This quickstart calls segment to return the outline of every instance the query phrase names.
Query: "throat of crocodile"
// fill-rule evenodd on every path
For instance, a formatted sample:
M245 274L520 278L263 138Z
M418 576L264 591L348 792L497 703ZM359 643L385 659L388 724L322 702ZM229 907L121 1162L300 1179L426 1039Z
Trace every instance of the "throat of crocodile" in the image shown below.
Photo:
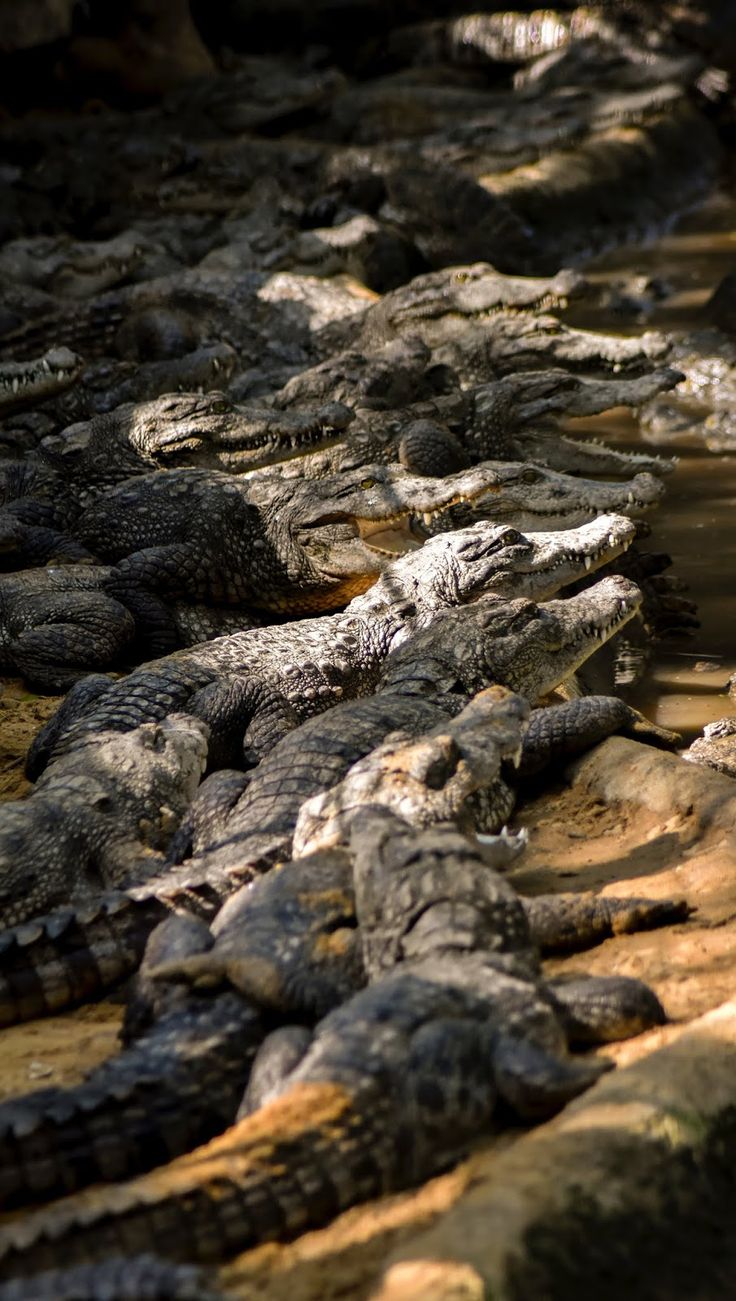
M301 590L293 592L273 593L251 603L257 608L282 613L290 616L313 613L333 611L347 604L355 597L361 595L369 589L377 579L384 568L383 564L377 564L373 572L346 576L342 579L328 580L311 590Z
M418 536L412 530L423 526L429 528L459 505L464 504L478 505L498 488L494 485L487 485L475 493L457 493L437 505L425 510L406 508L381 518L357 518L360 536L369 548L388 556L395 555L400 548L401 539L405 540L404 550L416 549Z

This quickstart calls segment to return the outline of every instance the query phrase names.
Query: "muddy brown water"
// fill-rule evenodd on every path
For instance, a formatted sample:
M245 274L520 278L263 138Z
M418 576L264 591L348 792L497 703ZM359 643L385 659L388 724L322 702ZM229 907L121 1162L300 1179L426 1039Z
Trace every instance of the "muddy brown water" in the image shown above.
M687 582L689 597L697 603L700 627L692 637L674 637L657 644L647 674L626 697L656 722L679 731L688 744L708 722L735 711L724 689L728 678L736 669L736 454L711 453L695 435L652 446L644 441L630 413L616 410L594 420L572 422L620 448L634 448L679 458L677 468L667 481L667 496L651 520L652 532L646 548L670 553L674 562L671 572ZM591 263L585 270L591 280L602 285L633 275L657 276L674 290L643 321L631 322L624 318L612 322L610 309L579 311L573 323L614 333L638 333L645 328L684 332L703 325L703 305L724 275L736 269L736 198L719 193L683 219L666 235L646 245L624 247Z

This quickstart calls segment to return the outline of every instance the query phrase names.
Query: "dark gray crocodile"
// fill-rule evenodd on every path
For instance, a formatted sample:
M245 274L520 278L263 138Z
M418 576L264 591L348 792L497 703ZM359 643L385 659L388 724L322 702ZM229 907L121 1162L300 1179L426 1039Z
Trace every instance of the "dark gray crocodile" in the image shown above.
M504 628L505 608L488 609L481 603L468 607L451 636L444 619L415 635L405 647L389 654L374 697L337 706L286 736L264 758L255 773L217 771L200 787L168 849L167 860L175 862L193 846L196 854L225 847L215 858L211 852L192 860L178 889L166 878L150 877L141 889L88 899L0 934L0 1024L58 1009L112 985L136 967L148 931L179 900L187 907L200 897L203 907L242 878L246 859L261 872L279 854L287 853L301 803L340 779L353 763L399 726L416 734L457 713L469 695L498 677L493 644ZM601 519L573 533L539 534L528 545L519 535L515 550L516 580L530 592L546 595L582 571L591 572L624 547L634 531L626 520ZM548 682L566 675L571 663L561 647L556 669L551 651ZM579 726L576 735L582 749L590 732ZM513 589L512 577L499 575L498 586ZM235 859L235 872L229 873L226 865ZM226 871L215 871L222 859Z
M639 471L667 472L674 463L635 452L620 452L593 441L584 442L561 433L554 422L562 417L594 415L614 405L638 406L678 383L681 373L665 366L637 378L592 380L559 369L513 373L498 381L416 402L400 410L373 409L373 404L359 405L355 419L328 449L311 452L306 446L302 455L281 463L281 473L317 476L372 462L399 462L415 473L451 473L469 464L488 459L528 460L559 471L583 474L619 474ZM276 401L290 408L301 401L301 392L310 393L309 370L285 386L276 396ZM321 368L315 368L315 382Z
M168 1160L233 1122L255 1050L278 1016L313 1023L347 998L365 982L357 935L351 874L343 855L314 856L307 864L269 875L219 913L211 933L191 916L172 914L150 939L138 987L128 1009L125 1050L90 1073L85 1082L73 1088L50 1087L0 1104L0 1204L7 1206L70 1191L100 1179L113 1181ZM158 979L151 985L147 970L183 961L212 945L233 924L246 954L251 983L246 997L244 981L240 987L209 981L207 990L194 992ZM259 968L262 973L260 992L251 979Z
M175 1266L148 1253L137 1257L125 1256L113 1257L102 1263L49 1271L34 1277L31 1284L25 1279L0 1285L0 1301L42 1301L123 1301L223 1301L223 1294L205 1278L200 1270L190 1266Z
M41 567L0 576L0 670L24 677L36 690L62 692L90 671L111 669L131 661L134 656L197 643L261 624L253 611L172 600L162 602L124 581L113 567L79 563ZM79 544L79 558L84 560L89 553ZM124 594L125 604L115 597Z
M29 752L28 772L36 777L50 758L78 745L89 732L129 729L186 706L212 728L210 763L217 752L217 766L231 766L236 755L242 763L241 745L258 758L291 726L339 701L372 693L388 652L432 619L438 611L469 602L512 578L518 592L519 568L532 572L533 590L539 591L539 560L523 535L487 523L434 538L418 551L392 562L367 594L355 598L341 614L232 635L149 663L118 684L91 680L72 690L58 713L40 733ZM610 578L599 591L603 601L599 618L592 595L584 625L597 633L625 622L635 614L640 598L637 587L623 579Z
M659 1001L646 985L626 978L581 978L567 984L543 981L521 901L469 840L446 826L418 834L393 817L366 811L353 833L356 910L369 986L320 1022L299 1064L264 1098L264 1105L208 1144L169 1166L112 1189L86 1192L0 1230L0 1253L4 1277L116 1255L149 1250L153 1241L164 1259L207 1262L225 1258L248 1246L322 1224L350 1204L416 1182L452 1163L490 1123L500 1100L527 1121L549 1116L596 1080L605 1063L568 1057L567 1043L603 1042L637 1033L666 1019Z
M234 404L224 393L170 393L150 401L122 405L114 411L74 425L42 441L41 455L71 485L82 483L88 492L111 486L131 476L160 468L195 467L236 471L256 468L330 441L339 435L351 420L351 411L338 401L284 414L264 406Z
M644 472L623 483L574 478L530 464L485 461L443 478L416 476L398 466L368 465L314 482L263 474L245 480L215 471L188 469L138 477L99 498L76 522L73 532L88 549L116 566L116 582L110 592L141 587L173 599L235 605L295 614L336 608L369 587L388 562L380 544L380 534L405 528L421 538L487 518L522 529L572 528L602 513L639 514L657 503L664 491L660 480Z
M0 672L24 676L32 685L48 690L64 690L74 682L81 672L115 666L133 642L135 622L131 612L105 592L112 574L111 568L78 564L29 570L17 574L0 576Z
M194 717L174 714L128 732L117 731L87 736L83 744L44 773L29 799L5 804L0 835L0 911L5 925L14 925L52 908L145 880L159 871L164 861L162 852L194 794L204 766L207 749L206 730ZM83 690L99 680L87 678L80 685Z
M109 359L85 365L74 387L53 400L45 402L43 412L59 428L63 429L73 423L93 418L97 414L107 413L121 405L144 402L182 391L203 392L222 389L234 372L237 354L229 344L216 342L198 347L180 357L140 362Z

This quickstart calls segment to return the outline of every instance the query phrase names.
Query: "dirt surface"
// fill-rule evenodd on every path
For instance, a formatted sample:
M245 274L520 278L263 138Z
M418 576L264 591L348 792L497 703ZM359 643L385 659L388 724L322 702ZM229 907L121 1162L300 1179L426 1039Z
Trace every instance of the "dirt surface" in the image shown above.
M25 757L33 737L58 707L61 697L37 695L28 690L20 680L5 679L0 697L0 800L18 799L26 795L31 788L23 773Z

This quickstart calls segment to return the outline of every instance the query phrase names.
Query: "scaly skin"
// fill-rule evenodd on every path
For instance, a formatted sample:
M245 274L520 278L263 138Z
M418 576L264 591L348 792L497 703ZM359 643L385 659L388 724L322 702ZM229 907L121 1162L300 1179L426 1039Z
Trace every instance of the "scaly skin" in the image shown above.
M265 406L235 404L224 394L217 391L205 394L189 393L168 393L151 401L130 403L44 439L41 448L44 457L72 487L81 480L89 493L113 486L130 476L161 468L193 467L235 471L252 469L294 454L295 450L323 443L338 435L351 420L351 412L339 402L328 402L320 407L283 414Z
M28 800L5 804L0 841L0 915L5 926L13 926L51 908L97 896L101 890L115 889L150 878L163 865L163 850L193 796L204 765L207 747L205 728L194 718L175 715L128 733L115 732L92 736L44 775ZM108 682L86 679L79 686L85 691Z
M0 1104L0 1201L6 1206L74 1190L98 1179L117 1179L166 1161L233 1121L256 1048L266 1032L259 1008L312 1023L353 994L364 982L349 861L343 855L314 857L307 865L273 874L228 902L218 915L212 937L204 926L173 914L151 939L127 1029L140 1035L124 1051L89 1074L84 1084L70 1088L49 1088ZM213 943L218 936L223 953L235 949L232 964L236 992L213 990L211 977L202 995L158 980L152 992L146 965L156 970L180 963Z
M631 474L638 470L665 473L673 468L673 462L639 453L615 451L599 443L569 438L553 427L558 417L596 414L614 405L637 405L678 383L679 372L666 367L634 379L591 380L560 370L512 373L501 380L387 412L362 407L339 441L329 448L303 454L281 464L280 473L317 477L373 462L399 462L414 473L433 475L452 473L472 463L489 459L532 461L554 470L583 474ZM291 381L277 398L283 403L299 400L299 388L289 395ZM296 378L305 382L311 371Z
M438 619L389 656L372 698L335 705L285 736L261 762L249 781L237 786L231 773L224 773L222 786L213 776L197 794L192 811L192 845L200 866L221 865L225 871L237 863L237 873L256 872L289 852L297 818L306 819L315 804L341 807L348 773L359 760L372 773L376 764L384 780L398 792L402 787L402 758L388 774L384 756L395 748L388 743L377 751L389 733L397 733L404 741L417 737L417 752L434 748L423 734L438 731L438 773L448 760L442 748L457 728L465 735L464 714L452 721L474 693L513 677L515 689L534 700L563 681L600 642L594 637L582 645L573 633L574 621L566 638L549 617L558 634L540 635L539 620L547 618L550 607L524 606L523 602L488 598ZM579 709L580 721L571 720L567 730L583 749L609 733L636 711ZM432 807L433 793L422 786L421 765L406 759L407 779L417 779L417 821L434 820L440 815ZM472 771L472 790L487 785L497 776L494 754L487 750L488 773L480 763ZM561 752L567 739L565 728L536 728L532 754L539 754L546 739L559 736ZM464 798L442 789L448 816L462 816ZM477 725L483 731L487 722L485 713ZM459 757L453 742L447 742L450 751Z
M486 710L494 704L488 692L481 692L451 722L440 723L429 733L414 741L399 730L352 766L340 783L302 803L293 836L292 852L298 856L345 843L356 812L366 805L386 806L416 826L447 820L474 827L479 805L470 797L482 793L484 830L499 830L514 805L503 782L499 790L500 760L488 747ZM488 621L485 634L471 650L457 611L448 611L442 620L445 638L456 651L469 681L470 670L486 660L486 681L496 681L522 693L532 703L569 677L595 649L635 613L635 604L615 615L615 589L608 595L605 580L579 597L540 605L487 597L463 615L469 625L471 614ZM546 729L543 710L527 751L529 765L544 763L550 754L564 759L565 751L579 752L621 725L621 715L597 701L591 708L570 711L569 726L555 726L554 718ZM405 652L407 660L415 645L426 633L410 642ZM672 743L677 738L651 729ZM576 727L574 713L581 715Z
M478 519L506 520L518 528L573 527L605 512L639 513L657 503L664 490L658 479L643 473L622 484L576 479L531 465L489 461L440 479L413 475L397 466L370 466L307 483L264 474L244 481L215 471L183 470L138 477L99 499L77 521L75 533L90 550L116 565L116 579L123 601L127 583L166 597L294 613L334 609L370 586L388 561L372 543L373 534L412 525L415 535L435 534Z
M478 262L467 266L449 268L417 276L407 284L387 294L376 304L368 309L360 325L357 341L359 346L374 347L405 334L415 334L432 348L442 341L454 324L486 321L491 329L495 317L518 313L531 322L535 319L531 314L566 306L570 298L588 292L587 283L579 273L564 269L554 277L541 279L502 275L487 263ZM355 327L349 321L347 327L341 324L328 328L326 333L349 329Z
M369 592L353 600L342 614L237 634L150 663L119 683L95 688L94 699L72 693L65 704L37 738L29 754L29 773L37 775L51 756L82 742L86 733L109 729L126 730L186 705L205 717L225 746L218 766L233 766L227 751L249 729L245 743L264 753L286 729L339 701L372 693L388 652L430 621L437 611L468 603L486 591L524 591L539 594L556 589L579 539L561 532L557 542L527 540L516 531L484 524L430 540L421 550L392 562ZM621 536L614 516L589 526L593 536L583 533L583 558L604 551L609 537L625 548L632 536L628 521ZM289 725L267 723L268 717L284 718L286 704L294 712ZM620 579L622 599L628 603L637 589Z
M113 667L133 641L135 623L131 613L104 591L113 573L107 566L68 565L0 576L0 669L5 673L23 675L32 685L48 690L62 691L72 684L83 671Z
M0 1231L3 1275L28 1274L55 1264L104 1259L106 1255L155 1247L167 1260L221 1260L250 1245L319 1225L356 1201L420 1180L453 1160L491 1121L499 1095L525 1119L546 1117L593 1082L602 1067L567 1059L565 1049L578 1024L588 1039L624 1037L665 1019L659 1001L640 981L582 980L564 1001L542 980L521 903L470 842L447 827L418 834L396 819L373 813L356 826L352 844L357 910L370 986L320 1022L305 1056L260 1109L206 1146L162 1169L112 1190L82 1194Z
M137 362L108 360L85 366L74 388L44 406L44 412L51 415L62 431L72 423L92 419L95 415L107 413L122 405L142 403L183 390L200 390L204 393L222 388L232 376L237 359L234 349L225 343L215 343L198 347L179 358Z
M150 930L167 916L167 905L154 894L137 900L118 892L94 898L85 904L63 908L0 933L0 1025L5 1026L51 1014L109 989L135 971L140 962Z

